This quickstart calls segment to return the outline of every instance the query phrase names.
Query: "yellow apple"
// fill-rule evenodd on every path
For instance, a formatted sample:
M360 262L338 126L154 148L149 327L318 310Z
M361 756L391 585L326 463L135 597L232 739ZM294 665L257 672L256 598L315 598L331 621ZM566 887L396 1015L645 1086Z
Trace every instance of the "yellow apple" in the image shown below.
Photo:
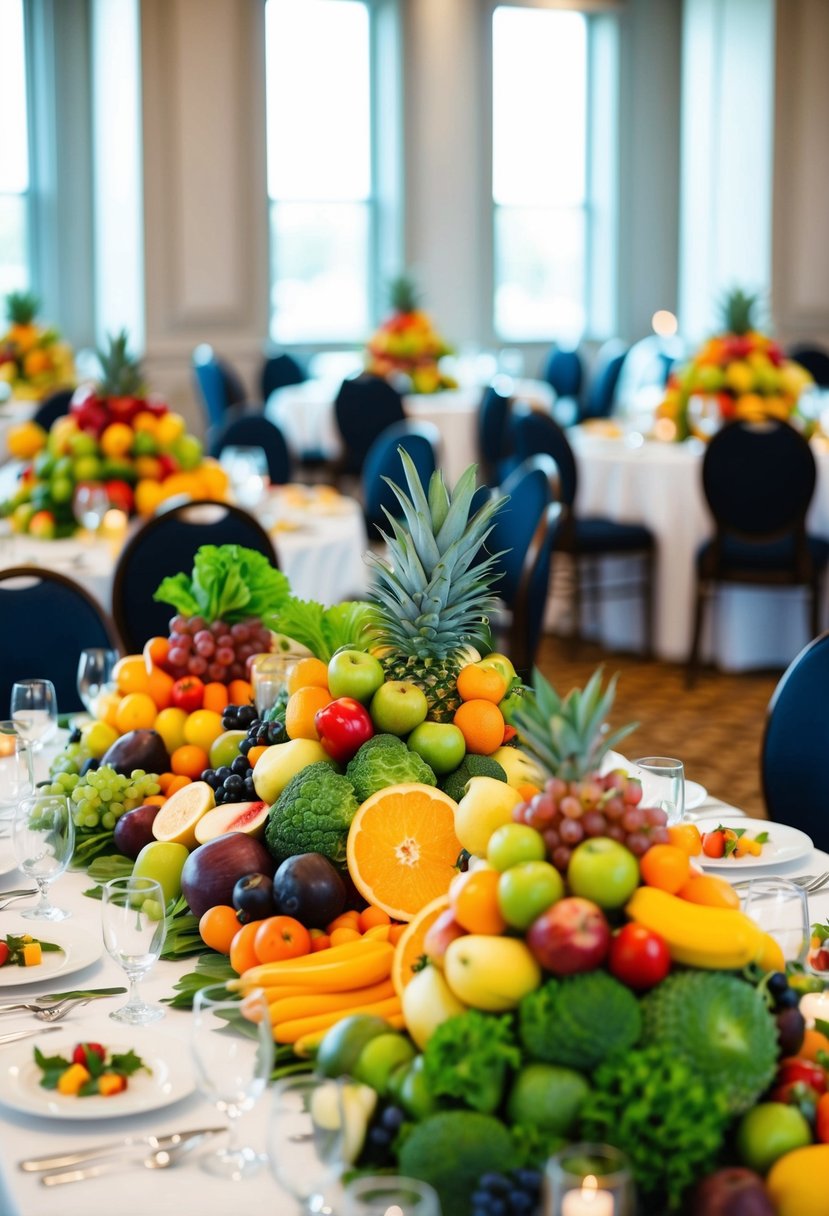
M498 1012L515 1008L522 998L539 987L542 977L541 969L523 940L507 937L470 934L450 942L445 955L444 976L453 994L468 1006L480 1010Z
M407 1031L417 1046L422 1052L437 1027L450 1018L464 1012L467 1007L453 993L440 970L433 965L428 965L415 974L403 990L402 1007Z
M455 813L455 832L458 839L467 851L480 857L485 857L490 837L500 827L513 821L512 810L522 800L516 789L501 780L484 776L478 776L469 779L464 796L458 804Z
M545 779L544 775L534 759L519 748L503 746L493 752L491 758L501 765L507 775L508 784L516 788L526 784L531 784L543 789Z

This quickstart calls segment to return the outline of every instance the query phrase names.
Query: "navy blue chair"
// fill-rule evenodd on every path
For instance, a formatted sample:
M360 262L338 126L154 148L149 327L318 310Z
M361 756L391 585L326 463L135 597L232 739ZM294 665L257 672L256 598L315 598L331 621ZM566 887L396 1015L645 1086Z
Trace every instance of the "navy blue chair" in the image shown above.
M387 479L398 485L405 485L404 473L399 450L404 449L412 459L422 485L428 488L429 480L439 464L440 434L437 427L427 422L404 421L392 425L382 432L370 447L363 464L362 475L363 500L367 525L371 537L374 528L388 528L387 512L395 517L402 517L402 511L396 496L389 486Z
M371 444L391 425L405 420L402 397L388 382L377 376L362 374L343 381L335 402L335 417L343 445L344 453L339 465L339 474L360 475Z
M737 421L722 428L709 442L702 464L703 491L716 528L713 538L701 546L696 556L696 588L694 622L688 665L688 681L692 682L696 673L705 608L721 583L804 586L810 599L810 630L813 638L820 632L820 600L823 576L829 556L829 542L806 533L805 518L817 482L814 456L806 439L786 423L773 421L756 424Z
M244 403L248 397L244 384L236 371L227 362L216 355L212 347L206 344L202 344L193 351L192 364L198 399L202 406L207 427L220 425L228 409Z
M829 352L818 346L802 344L793 346L789 352L789 357L805 368L812 376L817 386L823 388L829 387Z
M779 682L769 704L761 754L761 773L764 797L769 816L772 820L800 828L812 838L817 849L829 850L829 809L827 803L824 767L829 748L829 631L812 640L793 661Z
M280 429L260 412L245 412L243 407L233 407L228 413L223 424L211 429L209 441L210 455L218 459L224 449L231 446L246 446L262 448L266 455L270 480L273 485L282 485L291 480L291 461L286 442Z
M615 395L620 375L628 350L627 346L619 340L611 339L602 346L598 353L584 402L580 410L580 420L595 418L607 418L612 414L615 401Z
M19 680L46 677L55 685L59 713L77 712L84 709L77 690L77 672L80 652L88 648L122 649L117 634L109 617L84 588L69 578L43 567L10 567L0 572L0 618L3 622L4 641L0 655L0 707L8 714L12 685Z
M552 387L558 397L577 399L580 395L583 381L583 364L578 350L570 349L554 348L546 360L543 371L543 377Z
M51 394L41 402L33 417L34 422L48 431L57 419L68 414L74 390L68 388L59 390Z
M519 461L540 453L550 455L558 466L561 488L561 500L564 507L554 543L557 550L568 554L572 560L572 601L570 643L574 652L580 637L583 603L639 594L643 605L643 653L649 656L653 642L653 570L656 548L654 535L643 524L619 522L602 517L580 517L575 511L578 483L576 460L564 430L549 416L525 406L516 406L513 413L513 445ZM640 577L604 585L597 564L605 557L626 557L640 559Z
M153 595L163 578L191 569L196 552L203 545L234 544L262 552L276 568L278 564L272 541L257 520L239 507L208 500L197 501L172 503L140 527L130 538L122 551L115 570L113 588L113 616L128 653L140 652L148 638L166 634L175 610L168 604L155 601Z
M485 388L478 411L477 428L478 454L482 477L487 485L497 486L516 466L518 462L511 450L511 434L509 424L512 399L501 392L492 384Z
M285 353L267 356L263 365L260 382L261 398L263 402L267 402L270 394L280 388L299 384L307 380L307 374L297 361L290 355Z

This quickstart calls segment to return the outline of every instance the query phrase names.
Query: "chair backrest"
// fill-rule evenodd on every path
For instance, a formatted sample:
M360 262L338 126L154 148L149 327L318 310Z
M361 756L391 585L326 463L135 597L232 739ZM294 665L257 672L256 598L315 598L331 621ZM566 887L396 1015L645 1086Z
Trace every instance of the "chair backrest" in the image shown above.
M0 619L3 623L3 641L0 645L0 712L8 716L12 684L22 679L47 678L55 685L59 713L73 712L84 709L77 690L77 671L80 652L87 648L122 649L113 624L102 608L82 586L66 577L44 567L10 567L0 572Z
M580 412L580 419L610 417L613 410L617 385L628 350L624 343L616 339L611 339L602 346L598 353L583 408Z
M370 447L363 464L362 475L363 498L366 520L370 528L377 527L388 528L385 510L395 517L401 517L402 511L399 502L385 479L389 479L399 486L405 486L405 477L399 450L404 449L412 459L422 485L428 488L429 481L439 462L440 444L440 432L433 423L406 421L392 425L382 432Z
M829 850L829 818L823 762L829 751L829 631L808 644L792 663L779 681L769 705L761 753L761 776L766 807L772 820L800 828L810 835L817 849ZM774 837L773 824L769 834Z
M262 369L260 383L262 403L266 402L271 393L280 388L301 383L308 379L307 374L297 361L290 354L282 353L266 357Z
M524 405L516 405L513 410L511 428L516 459L522 462L535 455L545 454L551 456L559 470L561 501L568 507L573 507L577 491L577 467L573 451L563 429L548 415Z
M203 545L236 544L261 552L277 567L276 555L269 536L253 517L238 507L209 500L197 500L172 505L158 513L135 532L125 546L116 567L113 586L113 613L118 630L129 652L139 652L149 637L167 634L169 621L176 611L169 605L157 602L152 597L163 577L191 569L196 551Z
M219 458L225 448L236 445L262 448L266 455L271 484L280 485L287 483L291 476L291 460L285 439L280 429L260 412L245 413L242 407L233 407L228 413L223 424L215 428L211 428L209 446L211 456Z
M74 389L69 388L58 390L43 399L33 417L34 422L48 431L56 420L68 413Z
M343 443L345 452L343 464L344 471L357 474L361 472L368 451L375 439L388 427L406 420L401 395L385 380L376 376L363 374L354 378L344 380L335 400L335 418Z
M756 539L802 530L807 510L815 489L816 467L811 448L803 436L786 423L771 421L758 424L743 422L730 423L713 436L706 450L702 467L703 488L710 509L719 529Z
M499 479L498 475L499 463L511 456L511 437L509 427L511 399L492 385L485 388L478 411L477 428L478 452L483 475L488 484L496 484Z
M197 395L203 407L208 426L215 426L221 423L227 410L233 406L242 404L248 399L245 387L237 372L227 362L216 355L212 347L206 344L200 344L193 352L192 363L197 391Z
M583 380L583 364L578 350L554 348L549 355L543 368L543 377L553 388L557 396L577 398L580 394Z
M817 345L804 345L793 346L789 352L789 357L805 368L812 376L816 384L821 388L829 387L829 352Z

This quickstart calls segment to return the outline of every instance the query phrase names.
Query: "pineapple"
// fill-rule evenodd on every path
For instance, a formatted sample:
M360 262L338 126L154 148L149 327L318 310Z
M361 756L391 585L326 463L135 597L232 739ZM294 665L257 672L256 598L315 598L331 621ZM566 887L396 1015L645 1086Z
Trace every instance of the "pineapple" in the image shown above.
M408 453L400 449L409 494L393 484L392 488L405 513L403 522L388 516L392 534L382 534L387 546L387 557L369 554L375 572L371 598L376 607L376 639L385 652L381 658L387 679L412 681L426 693L431 720L450 721L460 703L456 688L457 673L467 658L467 648L488 642L488 617L497 602L492 590L496 555L490 555L473 567L472 562L490 531L494 515L506 499L492 499L470 518L469 511L475 488L475 466L466 469L450 497L440 472L433 474L426 494Z
M754 313L760 297L756 294L748 294L739 288L735 288L726 295L721 305L724 329L728 333L738 336L743 336L754 330Z
M21 353L25 353L33 347L37 340L39 332L35 320L40 307L40 301L34 293L22 291L8 293L6 300L6 308L10 327L5 338L16 347Z
M402 314L411 314L416 311L420 295L415 286L414 280L406 274L402 274L392 280L389 286L389 293L391 306L395 313Z
M125 397L139 397L143 395L143 385L138 360L127 351L128 335L126 330L122 329L116 336L108 336L108 349L98 351L98 358L102 369L101 392L106 397L118 398Z

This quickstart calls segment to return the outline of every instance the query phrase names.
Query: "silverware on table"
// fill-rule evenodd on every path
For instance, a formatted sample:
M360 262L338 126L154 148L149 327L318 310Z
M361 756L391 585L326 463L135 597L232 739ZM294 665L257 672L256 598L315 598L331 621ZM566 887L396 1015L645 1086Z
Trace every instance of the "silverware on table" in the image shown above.
M80 1168L50 1173L42 1173L40 1180L42 1185L49 1187L86 1180L134 1165L153 1170L171 1168L177 1165L205 1139L221 1129L210 1129L182 1136L177 1143L169 1147L154 1150L144 1157L126 1159L122 1156L111 1157Z
M9 904L17 900L25 898L29 898L37 895L38 891L34 889L32 890L24 890L12 892L7 892L0 894L0 911L4 910Z
M201 1138L228 1130L224 1127L215 1127L158 1135L134 1136L59 1155L47 1155L23 1160L18 1163L18 1167L25 1172L35 1172L66 1167L89 1161L113 1153L128 1152L133 1149L160 1151L168 1150L194 1138Z
M55 1025L7 1033L0 1035L0 1046L12 1043L29 1037L42 1035L54 1031L62 1029Z
M66 999L50 1006L40 1006L36 1004L24 1003L0 1005L0 1012L6 1012L17 1010L32 1012L36 1018L43 1022L52 1023L62 1020L72 1009L86 1005L93 1000L103 998L86 997Z

